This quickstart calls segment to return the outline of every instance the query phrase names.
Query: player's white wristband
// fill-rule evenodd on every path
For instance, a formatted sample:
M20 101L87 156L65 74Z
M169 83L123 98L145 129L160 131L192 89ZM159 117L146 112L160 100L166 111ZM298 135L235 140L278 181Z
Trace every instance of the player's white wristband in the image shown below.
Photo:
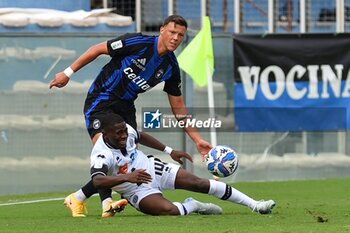
M68 67L63 71L65 75L69 78L71 78L71 77L74 73L74 72L70 66Z
M162 151L170 155L172 153L173 149L170 147L166 146L164 150Z

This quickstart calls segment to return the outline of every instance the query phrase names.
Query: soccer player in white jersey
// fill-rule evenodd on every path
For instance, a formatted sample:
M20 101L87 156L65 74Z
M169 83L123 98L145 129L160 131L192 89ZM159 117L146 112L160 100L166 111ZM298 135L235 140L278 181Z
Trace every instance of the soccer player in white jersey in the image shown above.
M203 203L191 198L186 199L183 203L169 201L163 197L161 190L183 189L196 192L209 194L221 199L246 206L255 212L262 214L269 214L275 205L274 200L264 201L257 201L234 188L222 182L214 180L202 179L183 169L178 165L170 163L165 163L158 159L151 156L147 156L141 151L137 149L136 144L139 143L158 150L168 152L174 161L182 163L181 158L192 160L188 153L173 150L151 136L143 132L138 132L130 126L126 124L122 117L113 113L106 115L102 122L102 134L98 139L92 150L91 157L91 176L93 183L96 188L111 188L120 194L135 208L146 214L155 215L186 215L194 212L202 214L221 214L222 210L220 207L211 203ZM75 194L79 199L79 191ZM84 202L84 196L79 200Z

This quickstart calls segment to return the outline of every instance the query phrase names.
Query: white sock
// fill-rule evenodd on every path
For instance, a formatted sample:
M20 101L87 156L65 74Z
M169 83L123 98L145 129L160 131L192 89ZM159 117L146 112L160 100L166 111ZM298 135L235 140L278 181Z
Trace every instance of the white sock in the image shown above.
M252 209L256 206L257 202L258 201L256 201L245 194L230 186L222 182L214 180L210 180L210 188L208 194L215 196L223 200L227 200L232 202L246 206Z
M82 189L80 189L74 193L74 196L78 201L83 202L87 199L87 198L83 192Z
M173 203L178 209L181 216L189 214L187 212L187 211L183 205L184 204L182 204L178 202L173 202Z
M109 203L114 200L111 199L113 198L109 198L111 197L104 199L102 202L102 208L104 209L107 205Z

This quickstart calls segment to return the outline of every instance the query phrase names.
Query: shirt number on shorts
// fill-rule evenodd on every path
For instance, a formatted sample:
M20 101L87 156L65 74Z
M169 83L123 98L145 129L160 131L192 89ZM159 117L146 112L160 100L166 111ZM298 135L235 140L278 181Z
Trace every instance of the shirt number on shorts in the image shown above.
M156 161L154 161L155 174L161 176L163 172L165 165L163 162L159 161L154 160Z

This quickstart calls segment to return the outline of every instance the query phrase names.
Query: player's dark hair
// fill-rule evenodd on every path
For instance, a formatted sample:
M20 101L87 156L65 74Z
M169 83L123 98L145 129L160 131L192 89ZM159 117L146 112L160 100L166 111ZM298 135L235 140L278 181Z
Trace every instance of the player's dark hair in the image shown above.
M124 122L124 120L120 115L113 113L108 113L101 118L101 123L102 129L106 129L110 128L116 124Z
M174 25L179 25L184 26L187 30L187 26L188 26L186 21L182 16L178 15L171 15L167 17L164 21L162 26L166 26L168 23L173 22L176 24Z

